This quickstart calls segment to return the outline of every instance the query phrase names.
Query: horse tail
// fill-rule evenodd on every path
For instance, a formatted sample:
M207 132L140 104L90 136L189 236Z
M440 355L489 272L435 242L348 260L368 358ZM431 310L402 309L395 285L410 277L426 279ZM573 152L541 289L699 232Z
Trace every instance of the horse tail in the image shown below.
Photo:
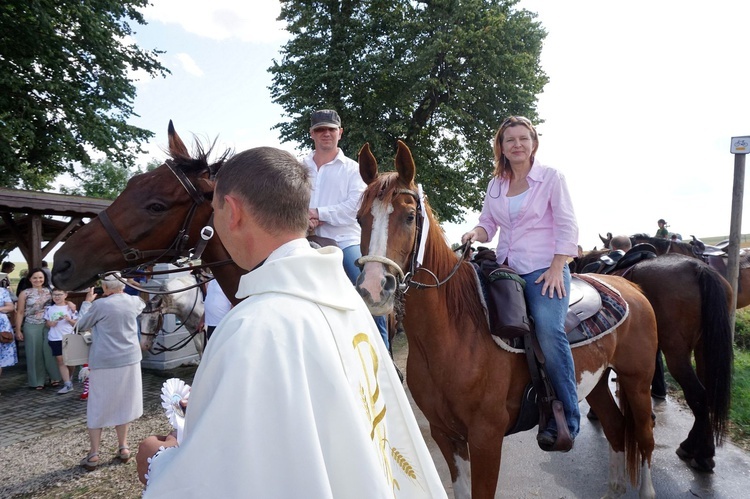
M705 367L703 382L706 390L710 422L714 435L716 445L720 445L725 437L730 406L733 363L733 347L725 280L715 271L709 267L703 265L699 271L699 285L701 292L701 327L703 338L703 355Z
M624 390L619 390L619 401L620 409L624 416L624 448L626 459L626 471L632 484L635 488L639 482L641 456L636 434L636 425L635 420L627 395Z

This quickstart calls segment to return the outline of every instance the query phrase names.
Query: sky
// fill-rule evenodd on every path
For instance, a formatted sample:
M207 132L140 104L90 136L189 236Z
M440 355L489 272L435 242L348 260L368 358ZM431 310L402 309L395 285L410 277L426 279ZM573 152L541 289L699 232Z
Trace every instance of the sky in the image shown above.
M565 174L579 222L579 242L586 250L601 244L597 234L656 233L658 219L665 218L673 232L704 237L729 235L735 158L730 152L731 137L750 135L750 103L747 25L750 18L750 3L745 0L679 1L522 0L517 6L535 12L547 33L540 64L550 80L538 98L540 145L537 158ZM238 151L262 145L280 147L302 157L312 144L280 143L274 125L284 120L284 110L270 100L270 67L288 37L277 17L281 8L277 0L152 0L152 6L143 11L149 25L136 27L135 39L142 48L164 50L160 61L173 72L166 78L149 79L138 74L134 124L155 133L142 164L153 158L164 159L170 118L184 140L193 134L203 141L218 139L218 149L232 148ZM468 212L464 224L443 224L450 242L459 242L461 234L475 225L479 214ZM750 233L750 216L743 221L742 233Z

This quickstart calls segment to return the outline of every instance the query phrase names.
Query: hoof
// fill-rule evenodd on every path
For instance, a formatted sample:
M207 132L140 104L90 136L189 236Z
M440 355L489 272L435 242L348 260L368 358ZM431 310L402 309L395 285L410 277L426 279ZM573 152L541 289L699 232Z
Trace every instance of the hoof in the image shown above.
M676 453L680 459L687 461L692 459L693 458L693 454L684 449L681 445L676 451Z
M678 457L689 464L689 466L697 471L708 473L712 473L715 466L715 462L713 457L704 458L696 457L681 446L675 451Z
M715 462L713 458L709 457L710 458L694 458L689 461L690 466L697 471L707 473L713 473L713 469L715 468Z

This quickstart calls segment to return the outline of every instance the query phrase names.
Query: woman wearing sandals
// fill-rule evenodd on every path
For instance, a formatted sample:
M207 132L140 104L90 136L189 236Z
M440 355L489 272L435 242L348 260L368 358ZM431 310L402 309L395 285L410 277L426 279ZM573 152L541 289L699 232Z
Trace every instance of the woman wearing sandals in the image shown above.
M89 357L89 393L87 411L87 424L90 441L90 452L81 462L81 466L90 471L95 469L101 462L99 453L102 428L114 426L118 440L117 458L124 463L132 457L127 442L128 424L143 414L142 382L140 364L142 356L137 334L137 317L146 305L140 298L123 293L125 284L119 280L117 275L111 275L102 280L103 297L95 301L96 295L93 288L89 289L80 310L78 325L79 331L92 330L92 341Z
M17 310L15 315L16 325L16 336L19 341L24 341L27 366L28 383L30 387L39 390L44 389L46 375L50 378L51 386L56 387L61 384L61 377L56 360L47 340L47 333L48 329L44 317L45 308L51 299L51 295L48 278L42 268L34 268L28 274L27 280L30 286L18 292Z

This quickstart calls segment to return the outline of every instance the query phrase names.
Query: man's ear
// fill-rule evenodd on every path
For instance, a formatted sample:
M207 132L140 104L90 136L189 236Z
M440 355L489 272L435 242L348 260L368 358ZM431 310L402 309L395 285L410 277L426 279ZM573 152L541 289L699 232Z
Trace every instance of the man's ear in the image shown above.
M246 215L244 204L237 198L231 195L225 195L224 199L229 215L228 225L231 230L236 230L241 226Z

